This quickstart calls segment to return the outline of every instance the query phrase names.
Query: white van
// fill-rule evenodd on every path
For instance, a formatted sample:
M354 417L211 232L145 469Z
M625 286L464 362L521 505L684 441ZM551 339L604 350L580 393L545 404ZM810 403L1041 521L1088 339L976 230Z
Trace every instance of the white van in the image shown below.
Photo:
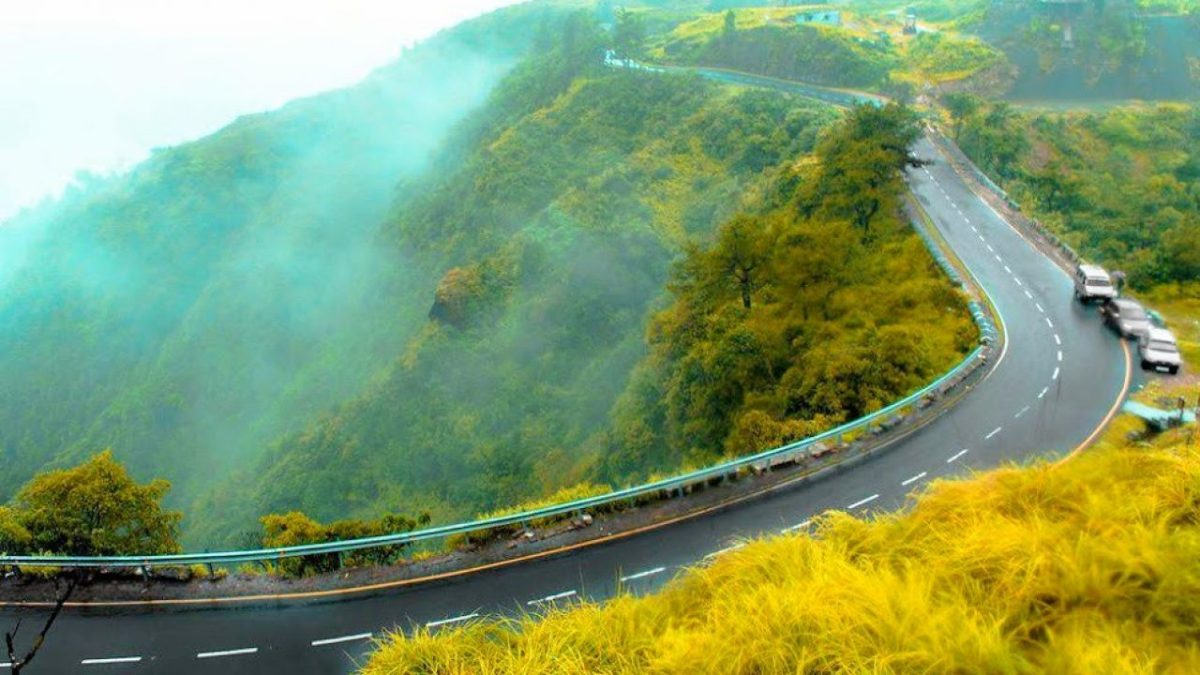
M1095 265L1081 264L1077 268L1073 278L1074 295L1077 300L1085 304L1093 300L1107 300L1117 297L1117 291L1109 274L1102 268Z

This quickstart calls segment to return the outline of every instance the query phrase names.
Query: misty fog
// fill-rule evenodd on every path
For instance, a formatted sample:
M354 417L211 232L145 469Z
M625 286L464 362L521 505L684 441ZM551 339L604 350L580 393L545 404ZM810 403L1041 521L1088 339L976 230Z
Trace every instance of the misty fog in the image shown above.
M352 84L417 41L468 18L508 4L513 0L469 0L423 5L366 0L326 3L283 2L279 0L184 2L50 0L34 3L6 3L0 27L0 148L0 221L60 190L81 170L102 173L125 170L144 159L152 148L174 144L211 133L241 114L273 109L295 98Z

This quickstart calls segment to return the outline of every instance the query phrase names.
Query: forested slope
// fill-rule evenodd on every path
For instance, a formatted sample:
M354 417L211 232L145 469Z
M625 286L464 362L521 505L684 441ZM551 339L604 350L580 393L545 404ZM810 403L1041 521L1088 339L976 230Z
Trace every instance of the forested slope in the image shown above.
M21 214L0 227L0 418L0 495L6 496L46 464L62 466L109 446L142 477L163 476L174 481L173 502L183 505L200 484L257 455L272 437L300 426L316 412L357 393L423 323L425 299L405 295L408 265L397 249L378 246L378 234L392 208L396 181L420 171L444 131L479 103L528 46L548 9L537 6L518 8L473 22L429 41L355 87L295 102L275 112L244 117L209 138L160 151L126 176L86 178L60 200Z
M160 476L174 482L166 506L184 511L182 543L186 548L263 542L262 516L301 510L320 520L373 519L376 524L338 523L337 533L469 516L578 486L617 485L779 443L879 407L919 386L956 362L976 338L962 301L898 214L899 174L906 160L885 148L905 148L917 126L908 110L863 108L838 125L841 112L812 101L689 77L606 67L604 50L644 28L644 13L576 11L548 2L520 6L465 25L422 46L359 86L240 120L212 137L163 151L127 176L98 180L3 227L0 320L0 446L7 467L0 490L9 495L35 471L72 464L108 446L138 481ZM688 3L663 3L676 8L650 16L686 17ZM294 514L269 523L309 522Z

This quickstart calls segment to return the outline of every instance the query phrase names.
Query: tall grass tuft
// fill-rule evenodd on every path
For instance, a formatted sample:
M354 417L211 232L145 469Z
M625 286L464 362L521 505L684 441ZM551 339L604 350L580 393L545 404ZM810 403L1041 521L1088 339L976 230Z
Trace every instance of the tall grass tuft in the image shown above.
M679 577L659 594L639 599L628 597L556 611L542 617L485 621L450 631L390 636L365 666L367 675L398 673L798 673L803 672L1200 673L1200 453L1186 430L1171 433L1152 443L1129 443L1121 429L1097 448L1068 462L1002 468L964 480L934 482L907 512L865 522L839 512L823 517L814 536L787 536L758 541Z

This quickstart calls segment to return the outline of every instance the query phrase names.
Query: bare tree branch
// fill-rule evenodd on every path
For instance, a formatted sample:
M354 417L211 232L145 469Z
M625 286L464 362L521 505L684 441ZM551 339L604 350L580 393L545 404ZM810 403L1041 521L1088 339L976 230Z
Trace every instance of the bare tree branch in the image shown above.
M18 619L12 631L5 633L5 639L11 672L17 674L34 659L44 644L46 637L78 583L78 576L72 575L67 584L65 591L58 594L55 606L43 627L26 654L20 658L16 657L15 639L21 625L21 619Z

